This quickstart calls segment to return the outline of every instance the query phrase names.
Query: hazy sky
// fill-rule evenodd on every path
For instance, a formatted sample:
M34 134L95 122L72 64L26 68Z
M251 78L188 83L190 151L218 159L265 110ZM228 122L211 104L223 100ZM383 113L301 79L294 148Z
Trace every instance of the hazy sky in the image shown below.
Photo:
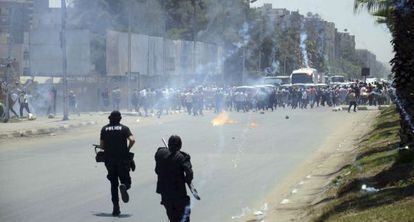
M378 60L387 64L393 56L391 43L390 45L391 36L386 26L382 25L376 24L374 18L364 10L362 10L358 13L354 13L353 6L355 0L259 0L252 5L252 7L257 7L261 6L265 3L272 3L274 8L286 8L292 11L295 10L299 10L304 16L309 12L320 14L322 18L328 21L334 22L339 31L346 29L352 34L356 36L356 44L358 48L368 49L377 55ZM50 0L50 6L60 6L60 0Z
M391 35L385 25L380 25L376 23L374 18L364 10L362 10L358 13L354 13L353 7L354 3L354 0L259 0L252 5L252 7L257 7L261 6L265 3L272 3L274 8L286 8L292 11L297 9L301 14L306 15L308 12L317 13L325 20L334 22L339 31L343 31L344 29L348 29L348 32L356 36L356 44L358 48L368 49L377 55L377 59L380 61L388 64L393 56L392 47L390 43L391 39Z

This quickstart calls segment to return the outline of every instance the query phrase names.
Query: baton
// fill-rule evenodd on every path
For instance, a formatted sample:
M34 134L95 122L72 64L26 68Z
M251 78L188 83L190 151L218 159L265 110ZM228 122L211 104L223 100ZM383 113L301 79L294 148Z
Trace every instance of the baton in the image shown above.
M202 200L201 199L199 195L197 190L192 183L187 183L187 185L191 192L194 198L198 200ZM169 148L164 138L162 136L162 140L164 144L164 145L168 150Z

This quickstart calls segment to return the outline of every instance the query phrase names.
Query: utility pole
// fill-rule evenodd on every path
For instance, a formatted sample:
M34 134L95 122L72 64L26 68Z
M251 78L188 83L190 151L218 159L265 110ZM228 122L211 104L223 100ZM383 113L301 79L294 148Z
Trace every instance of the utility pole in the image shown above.
M194 75L195 77L196 71L196 61L197 63L196 56L196 4L197 0L193 0L193 58L192 71L192 75Z
M164 2L162 2L162 10L164 22L163 27L163 77L166 78L166 85L168 88L169 83L171 80L169 74L167 78L166 70L166 21L167 18L166 13L166 6L165 8L166 3Z
M6 95L5 102L5 115L4 122L8 122L8 121L10 117L10 111L9 113L10 107L9 101L10 99L10 86L9 81L10 81L9 77L11 76L10 73L12 71L12 67L11 60L13 43L12 26L13 28L12 22L12 18L14 18L14 9L12 6L11 11L11 15L9 21L8 40L7 38L8 44L8 60L6 65L5 86L5 91Z
M65 0L61 0L61 29L61 38L62 58L62 63L63 83L63 120L69 120L68 107L68 91L67 72L67 64L66 43L66 33L65 35L66 29L66 2Z
M241 84L244 84L245 80L246 70L246 48L247 43L245 42L246 40L244 35L243 37L243 43L242 48L243 46L242 53L242 73ZM246 8L244 13L243 14L243 30L247 20L247 14L250 7L250 0L247 0L247 8ZM247 33L242 33L245 35Z
M245 72L246 66L245 68L246 58L246 47L244 46L243 45L242 58L243 56L242 61L242 73L241 84L244 85L245 76Z
M128 64L127 83L127 108L129 112L130 110L130 105L131 91L130 87L131 87L130 81L131 81L131 43L131 14L132 0L131 3L131 7L128 7Z
M5 94L6 92L5 111L4 109L5 115L4 122L8 122L8 121L10 118L10 111L9 113L10 107L9 101L10 97L10 89L9 79L10 73L12 70L12 69L11 65L9 61L7 61L5 77Z

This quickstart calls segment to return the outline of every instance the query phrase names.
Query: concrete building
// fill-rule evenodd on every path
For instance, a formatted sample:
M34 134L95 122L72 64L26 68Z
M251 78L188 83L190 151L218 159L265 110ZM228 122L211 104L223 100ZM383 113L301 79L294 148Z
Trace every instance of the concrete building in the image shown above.
M385 67L385 65L378 61L375 54L374 54L368 50L364 49L357 49L356 52L356 56L358 60L362 65L364 67L370 68L370 76L373 77L385 77L390 74L390 70Z
M311 63L316 61L318 65L312 64L311 65L319 66L326 69L325 71L329 74L341 73L346 74L358 75L355 71L355 67L360 66L370 67L372 76L385 76L389 74L390 70L383 64L377 61L376 56L368 50L356 50L356 43L355 36L347 32L347 30L342 31L338 31L333 22L326 21L317 15L310 13L305 17L296 11L291 12L286 9L274 9L271 4L264 4L263 6L256 9L260 15L261 19L273 22L270 26L267 23L264 27L267 29L271 27L278 29L282 32L289 30L289 34L294 38L288 46L290 54L286 57L287 59L288 73L291 69L299 68L303 63L303 54L307 50L303 48L303 41L300 49L298 49L300 38L294 35L303 35L303 29L307 30L307 39L311 38L316 45L318 56L313 56ZM323 67L318 63L323 60ZM270 31L264 30L265 34ZM297 42L298 47L293 43ZM343 62L348 61L348 63Z
M350 35L345 29L345 32L338 32L337 31L335 41L336 39L336 44L335 48L337 49L336 52L336 59L339 60L343 58L352 59L355 54L355 48L356 44L354 35Z
M336 31L335 24L332 22L323 21L324 33L324 51L329 64L329 62L333 62L335 60L336 50L335 40L336 38Z
M269 17L271 21L276 22L277 22L282 19L283 19L283 17L290 15L290 11L286 9L282 8L273 8L272 4L268 3L267 3L262 6L263 7L258 7L257 9L259 13L263 16L265 16L264 15Z

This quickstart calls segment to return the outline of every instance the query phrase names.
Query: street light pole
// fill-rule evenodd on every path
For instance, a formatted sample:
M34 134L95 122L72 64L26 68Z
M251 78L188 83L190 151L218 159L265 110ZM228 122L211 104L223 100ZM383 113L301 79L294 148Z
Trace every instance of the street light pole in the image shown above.
M195 76L196 70L196 62L197 64L196 57L196 6L197 0L193 0L193 56L192 73L193 71L192 75Z
M241 83L244 84L246 72L246 50L247 44L245 38L245 36L243 36L243 46L242 57L243 55L242 62L242 74ZM243 22L243 30L245 25L247 21L247 14L250 7L251 0L247 0L247 7L244 13ZM244 34L246 34L245 32Z
M5 111L4 109L5 115L4 122L8 122L8 121L10 117L10 111L9 113L10 107L9 109L10 105L9 100L10 99L9 80L9 73L11 69L11 65L8 60L8 62L6 67L5 84L5 92L6 96L5 105Z
M11 31L12 26L13 28L11 18L10 21L8 37L7 42L8 40L8 59L6 67L5 84L5 92L6 96L5 101L5 111L4 109L5 115L4 122L8 122L8 121L10 117L10 111L9 113L11 103L9 103L10 97L10 90L9 83L10 79L9 78L10 72L12 68L11 61L12 52L13 42L12 29ZM12 8L11 11L11 17L14 18L14 8Z
M130 81L131 81L131 44L131 7L128 7L128 65L127 84L127 108L129 112L130 110L130 105L131 91L130 87L131 87Z
M166 69L166 26L167 20L166 9L165 4L167 4L163 2L162 5L162 12L164 21L163 28L163 77L167 79L166 83L166 87L168 87L170 83L171 80L169 74L167 78Z
M66 33L65 35L66 27L66 2L65 0L61 0L61 29L61 38L62 58L62 63L63 83L63 120L69 120L68 107L68 91L67 72L67 64L66 43Z

